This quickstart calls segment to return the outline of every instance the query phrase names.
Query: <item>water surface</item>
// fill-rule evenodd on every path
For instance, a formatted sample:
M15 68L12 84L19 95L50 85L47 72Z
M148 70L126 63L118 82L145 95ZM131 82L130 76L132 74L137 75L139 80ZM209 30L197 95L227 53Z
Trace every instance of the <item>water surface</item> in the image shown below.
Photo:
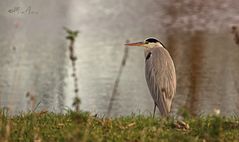
M131 41L140 41L150 36L154 36L158 38L164 43L174 59L177 75L177 93L173 102L173 114L185 106L192 114L207 114L212 113L214 109L219 109L223 115L231 115L238 114L239 102L238 72L239 56L239 48L233 40L233 36L230 32L230 24L234 24L237 19L236 10L230 4L225 6L231 6L231 11L216 10L222 18L215 18L214 23L210 21L204 27L202 23L197 25L195 21L184 25L185 19L193 17L189 16L180 21L180 16L187 13L178 6L174 12L172 8L165 7L166 1L157 2L153 0L145 1L134 0L130 1L122 0L118 1L108 0L75 1L77 0L51 2L45 1L37 2L29 0L24 1L11 1L1 2L0 6L1 10L0 43L1 50L0 55L0 103L2 107L8 107L15 111L24 111L32 108L26 95L29 91L35 98L35 104L39 110L45 109L57 112L71 106L74 95L73 81L71 77L72 71L67 49L68 43L65 39L65 34L61 27L65 26L81 31L75 43L77 59L77 70L79 89L79 95L82 101L81 109L95 113L106 114L115 80L117 76L124 51L124 44L127 39ZM144 76L144 53L143 48L131 47L129 51L129 56L121 77L116 97L113 103L113 107L111 116L128 115L132 113L139 113L150 114L153 109L153 102L148 90ZM18 6L22 9L30 7L38 14L12 14L7 11ZM206 9L202 9L200 15L202 16ZM216 15L210 13L211 19ZM228 14L232 15L228 19ZM210 5L211 10L214 7Z

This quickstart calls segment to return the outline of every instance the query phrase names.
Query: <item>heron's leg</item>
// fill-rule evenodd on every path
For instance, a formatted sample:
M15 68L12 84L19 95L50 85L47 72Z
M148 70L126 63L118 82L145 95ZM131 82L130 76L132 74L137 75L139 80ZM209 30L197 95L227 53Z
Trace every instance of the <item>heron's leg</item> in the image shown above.
M156 108L156 103L154 103L154 108L153 117L154 119Z

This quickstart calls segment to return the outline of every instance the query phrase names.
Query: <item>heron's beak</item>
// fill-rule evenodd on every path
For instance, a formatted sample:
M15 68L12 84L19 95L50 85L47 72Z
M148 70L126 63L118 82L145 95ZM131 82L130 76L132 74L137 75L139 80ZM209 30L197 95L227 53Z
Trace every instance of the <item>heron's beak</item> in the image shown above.
M134 43L130 43L124 45L128 46L144 46L144 42L138 42Z

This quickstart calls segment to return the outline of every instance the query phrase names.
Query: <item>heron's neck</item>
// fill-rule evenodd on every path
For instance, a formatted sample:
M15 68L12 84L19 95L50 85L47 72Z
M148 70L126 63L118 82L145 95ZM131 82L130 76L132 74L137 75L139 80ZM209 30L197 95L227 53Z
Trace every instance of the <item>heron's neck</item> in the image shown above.
M153 50L160 48L166 49L165 48L161 43L154 43L156 44L152 44L149 46L144 48L145 56L145 57L151 52L152 54Z
M153 48L144 48L145 58L151 51L152 53Z

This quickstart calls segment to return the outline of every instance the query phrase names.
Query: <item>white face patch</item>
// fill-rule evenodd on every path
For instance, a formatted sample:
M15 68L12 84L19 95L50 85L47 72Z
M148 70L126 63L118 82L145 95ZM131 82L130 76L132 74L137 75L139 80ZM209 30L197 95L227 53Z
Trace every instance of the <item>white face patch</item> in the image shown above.
M146 48L153 48L157 46L162 47L164 46L159 42L155 42L157 43L151 43L145 44Z

